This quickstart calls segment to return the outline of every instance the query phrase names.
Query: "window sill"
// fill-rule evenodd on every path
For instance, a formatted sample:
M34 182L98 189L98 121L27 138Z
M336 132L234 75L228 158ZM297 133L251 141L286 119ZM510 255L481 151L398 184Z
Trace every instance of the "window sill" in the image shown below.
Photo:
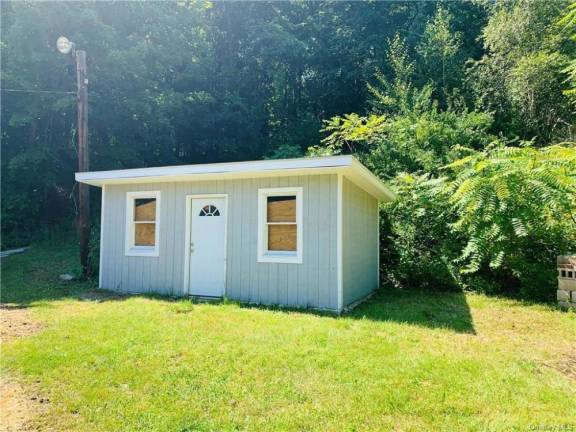
M298 264L302 264L302 258L298 254L292 253L266 253L258 256L258 262L263 263L283 263Z
M134 247L130 248L125 251L125 256L151 257L157 257L159 256L159 252L156 248L140 247Z

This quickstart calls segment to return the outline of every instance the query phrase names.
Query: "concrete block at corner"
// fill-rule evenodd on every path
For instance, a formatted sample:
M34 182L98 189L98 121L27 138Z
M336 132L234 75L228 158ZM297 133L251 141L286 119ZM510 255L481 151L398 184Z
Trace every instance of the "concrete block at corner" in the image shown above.
M559 300L558 305L561 309L570 309L572 304L570 302L564 301L560 301Z
M564 301L568 302L571 300L570 291L562 290L557 290L557 300L560 301Z
M560 278L558 280L558 286L559 290L574 291L576 291L576 279L572 279Z
M572 268L576 267L576 255L569 255L567 256L558 256L557 259L557 265L559 268L564 267L568 268L572 267Z

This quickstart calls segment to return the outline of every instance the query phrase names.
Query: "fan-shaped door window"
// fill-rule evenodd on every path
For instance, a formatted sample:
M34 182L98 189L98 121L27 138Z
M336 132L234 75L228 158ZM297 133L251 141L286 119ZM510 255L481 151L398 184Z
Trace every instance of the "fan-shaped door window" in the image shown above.
M210 205L205 205L200 211L199 216L220 216L220 213L216 206Z

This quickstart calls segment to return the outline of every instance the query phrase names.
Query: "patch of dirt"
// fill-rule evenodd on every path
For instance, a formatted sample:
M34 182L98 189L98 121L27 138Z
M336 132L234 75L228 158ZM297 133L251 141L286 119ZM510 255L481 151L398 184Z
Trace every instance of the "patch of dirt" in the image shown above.
M41 330L43 326L31 319L28 308L24 306L0 304L0 342L6 342L14 338L31 335Z
M33 419L46 409L50 400L32 394L14 379L2 373L0 377L0 432L20 432L36 430L32 424ZM31 318L30 313L26 306L4 304L0 304L0 344L19 337L29 336L41 330L42 326Z
M37 415L46 410L50 402L48 399L35 396L27 396L26 390L15 380L5 376L0 376L0 432L18 432L35 431L32 421Z
M576 349L562 356L559 360L552 362L546 362L545 365L558 371L569 378L576 381Z

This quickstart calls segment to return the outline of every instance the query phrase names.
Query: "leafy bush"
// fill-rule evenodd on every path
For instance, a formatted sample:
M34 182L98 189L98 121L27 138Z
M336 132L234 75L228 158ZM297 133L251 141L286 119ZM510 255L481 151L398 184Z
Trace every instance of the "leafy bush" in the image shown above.
M459 220L450 225L453 230L468 239L460 259L463 273L476 273L486 266L492 269L504 271L520 281L521 292L529 297L545 298L550 291L550 286L555 284L555 255L566 253L576 244L576 150L574 146L553 145L539 150L528 145L524 147L507 147L497 142L481 152L471 151L469 155L448 165L452 178L445 183L439 195L448 201Z
M383 270L392 284L403 287L424 287L438 289L464 288L489 293L506 294L541 300L552 299L556 284L555 257L570 252L576 243L576 150L573 145L559 145L538 149L531 147L507 147L500 143L495 143L483 151L467 150L468 155L444 167L447 177L432 177L428 175L400 175L391 183L395 188L399 199L383 206L382 239Z
M404 288L421 287L429 289L455 289L461 286L460 275L455 261L466 242L461 234L453 233L447 222L455 220L455 215L446 200L440 200L438 196L438 180L425 175L415 176L405 174L395 179L392 183L399 197L394 201L383 205L381 215L381 237L382 271L386 276L387 282L395 286Z
M388 179L398 194L398 200L383 206L381 250L383 270L388 282L396 286L441 289L465 288L491 293L503 293L537 299L551 299L555 285L555 256L567 252L576 242L576 151L571 145L555 145L539 149L526 142L517 143L498 139L489 132L493 122L490 115L452 106L442 111L434 101L430 86L416 89L410 81L410 65L395 39L392 49L393 63L398 71L395 80L389 83L379 76L380 88L372 87L374 111L366 116L351 114L327 120L323 131L328 134L320 146L310 149L315 154L354 153L381 178Z

